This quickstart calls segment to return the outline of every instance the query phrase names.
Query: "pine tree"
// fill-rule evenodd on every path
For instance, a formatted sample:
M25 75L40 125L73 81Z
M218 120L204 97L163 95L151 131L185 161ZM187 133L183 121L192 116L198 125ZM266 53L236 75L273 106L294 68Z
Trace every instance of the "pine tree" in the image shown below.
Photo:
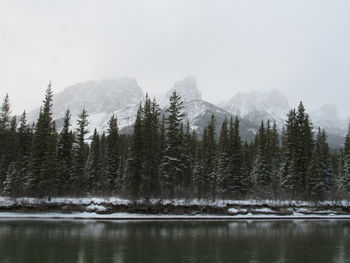
M96 129L95 128L91 143L89 155L87 161L86 167L87 183L87 188L88 192L95 195L97 194L101 194L102 185L101 184L102 180L101 179L102 173L101 175L100 156L100 138L98 134Z
M20 173L17 167L15 162L12 162L9 166L9 168L7 172L6 179L4 182L4 194L8 196L15 197L20 194L22 193L22 182L20 177Z
M329 146L327 142L327 136L325 130L322 130L320 136L321 153L320 160L321 160L322 176L324 181L325 187L326 192L330 192L334 190L335 182L335 176L333 172L333 170L330 151Z
M313 139L313 135L311 122L309 116L305 113L305 109L301 101L298 108L297 117L298 138L297 142L298 147L296 150L296 157L297 169L296 174L298 175L296 189L299 194L304 192L306 184L306 176L309 166L312 154L313 146L314 144Z
M229 149L228 126L228 122L226 118L225 117L224 123L223 121L222 125L219 138L218 151L218 155L217 178L218 194L226 196L229 191L229 186L231 182L230 166Z
M134 125L134 133L133 133L131 145L128 158L127 159L125 168L124 187L126 194L131 198L135 200L140 197L140 192L142 164L143 151L144 147L143 137L142 130L142 107L141 104L138 110L136 118Z
M310 164L308 173L307 182L307 186L309 194L312 198L319 200L323 198L326 192L332 191L335 183L334 175L332 170L331 163L331 159L326 135L324 130L319 129L315 146L313 151L312 160Z
M344 184L343 182L344 180L344 167L345 163L344 152L342 148L341 148L339 153L338 154L334 154L334 163L333 167L335 167L335 184L336 192L341 192Z
M305 113L305 109L302 103L299 104L298 111L292 110L289 113L283 140L283 159L279 174L282 182L282 186L288 190L294 196L303 195L306 188L306 175L308 171L312 155L313 143L314 145L313 138L312 125L309 116Z
M160 150L159 131L159 119L160 109L154 98L153 102L146 94L145 102L142 110L143 114L142 124L143 142L144 142L143 149L142 163L141 180L141 195L147 199L153 196L158 196L160 191L159 182Z
M58 137L54 121L51 126L50 133L47 139L47 146L44 157L41 170L39 186L40 192L46 196L50 196L53 193L57 193L57 185L55 185L55 179L57 175L56 157L57 155L57 139Z
M9 164L11 160L11 150L9 142L10 136L10 112L11 114L9 98L8 94L6 94L0 109L0 190L2 190L3 183L6 177Z
M52 117L52 101L53 93L51 87L51 82L50 82L46 91L45 97L42 108L40 110L39 117L35 127L35 132L33 137L28 175L26 179L26 192L30 195L43 195L48 194L49 188L52 184L54 176L55 158L55 145L56 141L55 126Z
M19 176L20 192L18 192L19 195L23 194L25 179L27 178L28 174L29 165L31 149L32 138L33 134L32 135L32 130L28 124L27 125L27 121L26 112L24 111L19 121L19 126L17 136L18 149L17 152L17 160L16 165L18 170Z
M243 146L243 157L242 164L243 162L242 168L243 166L242 173L244 178L243 179L241 189L242 194L246 195L252 192L254 188L254 184L253 180L251 176L253 160L254 160L255 148L253 141L250 145L246 140Z
M68 194L70 188L72 168L73 151L74 135L70 128L71 124L70 123L71 116L69 108L65 113L62 130L59 135L58 141L57 152L57 165L58 163L57 176L55 182L58 186L58 195Z
M183 138L183 142L182 146L183 149L181 155L181 161L183 165L183 180L181 184L181 187L186 195L191 192L192 182L192 177L194 166L195 157L196 149L196 134L191 134L190 130L190 126L189 122L187 122L185 135L184 133Z
M10 112L11 114L10 105L9 96L10 95L6 94L2 104L1 106L0 113L0 131L2 132L7 129L9 128L10 124Z
M83 194L85 190L86 182L85 170L88 153L88 147L85 142L85 137L88 132L87 128L88 124L88 119L87 121L88 115L86 109L84 108L78 117L77 122L77 132L75 145L74 149L73 164L73 169L71 178L71 182L72 190L77 194Z
M105 183L106 187L105 191L110 194L114 192L117 188L119 189L121 188L119 184L120 180L118 177L118 172L120 159L119 146L119 133L117 121L117 117L113 114L108 124L109 124L107 139L107 159L106 174Z
M216 151L217 149L215 135L215 129L216 131L215 125L216 121L214 116L212 114L211 119L206 128L203 136L202 145L203 170L202 177L203 175L202 184L202 190L209 198L209 193L215 200L217 192L217 164Z
M345 155L349 155L350 153L350 124L349 122L348 132L346 136L344 147L344 153Z
M344 148L344 166L343 171L342 186L341 188L343 192L349 193L350 191L350 124L349 126L349 130L346 137Z
M267 137L267 154L268 162L269 162L268 166L271 167L271 186L274 194L276 197L280 182L278 176L280 165L281 160L279 144L279 135L276 122L274 121L273 125L270 130L269 120L268 122Z
M193 172L192 179L192 184L195 195L198 199L201 199L206 194L204 191L204 185L203 166L204 168L202 154L203 148L202 143L197 149L197 151L195 157ZM206 130L204 130L204 134L206 135Z
M244 189L243 184L245 179L245 175L243 173L243 163L242 146L242 142L240 136L239 130L240 124L238 117L235 117L235 121L231 116L230 124L229 137L229 149L230 167L231 179L228 185L229 192L234 195L244 195Z
M268 135L270 131L269 125L265 128L264 122L262 122L258 133L257 154L255 158L251 176L254 180L256 188L261 190L266 191L268 186L270 186L272 182L271 173L271 167L269 162L268 149Z
M108 150L107 141L107 137L105 132L102 132L99 142L100 147L99 148L99 163L101 176L99 182L98 181L99 190L100 192L104 192L106 188L106 182L107 168Z
M180 126L183 116L180 111L183 107L183 103L180 96L174 90L169 99L171 104L167 110L168 116L166 119L167 128L166 131L166 146L164 155L161 162L160 169L161 186L163 194L167 193L169 197L174 197L175 193L175 186L180 182L183 175L183 171L181 168L181 161L180 150L181 146L180 135Z

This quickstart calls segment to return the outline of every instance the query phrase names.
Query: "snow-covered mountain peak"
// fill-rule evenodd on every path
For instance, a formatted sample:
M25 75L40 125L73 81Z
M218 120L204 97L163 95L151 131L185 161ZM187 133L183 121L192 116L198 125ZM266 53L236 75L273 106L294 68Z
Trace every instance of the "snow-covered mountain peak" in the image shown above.
M79 112L81 111L83 107L86 107L89 113L111 113L118 109L134 104L139 103L143 98L143 91L138 85L135 79L124 77L119 79L106 79L98 81L90 81L69 86L62 92L54 96L54 104L53 113L55 117L60 117L56 115L62 114L69 106L72 113Z
M190 76L187 77L181 80L175 82L174 86L166 93L162 101L161 106L166 107L169 103L169 98L174 90L181 96L182 101L187 102L189 102L195 100L201 100L202 96L200 90L198 89L196 81L194 77Z
M249 93L237 93L235 96L228 100L220 103L218 106L231 113L247 119L255 123L259 123L263 120L275 120L281 126L282 126L290 107L288 100L282 92L278 90L274 89L267 92L259 91L252 91Z
M327 132L330 132L334 134L343 136L346 132L346 125L344 120L343 122L339 116L337 106L332 104L327 104L316 110L312 112L311 112L310 116L313 122L315 128L321 127L327 130Z
M85 108L89 115L89 127L90 135L95 128L99 131L103 131L107 129L108 121L114 113L118 118L118 122L119 128L127 127L133 123L135 118L135 114L139 104L144 98L143 90L138 85L135 79L124 77L119 79L106 79L98 81L90 81L73 85L67 87L61 92L54 95L52 116L56 121L58 129L62 124L62 119L66 110L69 108L72 116L72 128L76 129L76 119L79 113ZM39 113L39 108L28 113L28 120L32 122L36 121Z

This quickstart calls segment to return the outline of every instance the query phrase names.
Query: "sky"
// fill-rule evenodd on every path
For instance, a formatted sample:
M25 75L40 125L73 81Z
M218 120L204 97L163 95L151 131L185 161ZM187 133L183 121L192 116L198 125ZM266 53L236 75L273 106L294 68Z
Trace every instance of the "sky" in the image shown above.
M85 81L127 76L135 78L143 90L156 95L164 92L173 86L174 82L189 75L194 76L205 100L216 103L234 96L238 92L278 89L285 93L294 107L301 99L310 111L324 104L336 104L342 117L350 116L350 0L295 0L291 1L271 0L115 0L21 0L0 0L0 92L1 100L8 92L15 114L38 107L41 103L48 81L52 80L54 92L61 92L66 86Z

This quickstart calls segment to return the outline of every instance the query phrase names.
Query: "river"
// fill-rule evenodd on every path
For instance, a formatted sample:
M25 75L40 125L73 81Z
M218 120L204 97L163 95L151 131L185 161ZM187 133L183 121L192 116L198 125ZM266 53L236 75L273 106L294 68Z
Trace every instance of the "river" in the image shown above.
M350 262L350 221L342 220L326 221L303 221L299 220L287 221L193 221L114 221L66 220L2 220L0 222L0 263L19 262L30 263L71 262L140 263L150 262L154 263L179 262L196 262L200 263L229 262L296 262L300 263L345 262Z

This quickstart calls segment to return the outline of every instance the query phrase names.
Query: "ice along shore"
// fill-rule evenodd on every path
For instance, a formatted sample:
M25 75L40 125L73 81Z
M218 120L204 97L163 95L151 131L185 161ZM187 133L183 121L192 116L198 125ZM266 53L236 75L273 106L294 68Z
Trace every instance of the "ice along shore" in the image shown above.
M16 198L0 197L0 218L35 218L58 219L118 219L123 220L127 219L134 220L138 219L145 220L202 220L257 219L350 219L350 200L327 201L317 202L286 200L201 200L193 199L189 200L183 199L167 200L152 199L147 201L141 200L134 201L115 197L111 198L30 198Z

